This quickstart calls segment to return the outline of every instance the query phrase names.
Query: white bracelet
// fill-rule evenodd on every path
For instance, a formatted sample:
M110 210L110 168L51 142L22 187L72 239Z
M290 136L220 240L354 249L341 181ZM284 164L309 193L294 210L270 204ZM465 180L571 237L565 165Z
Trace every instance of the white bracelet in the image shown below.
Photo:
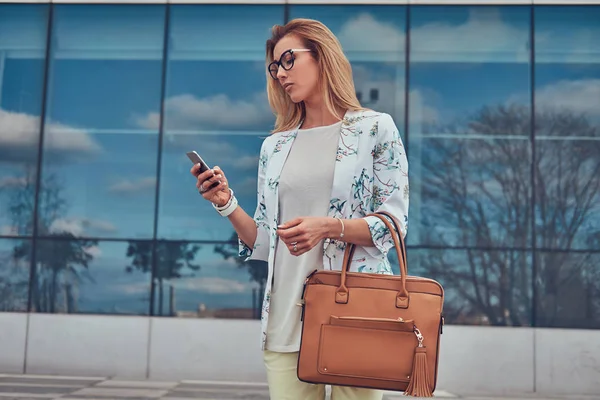
M341 218L337 217L334 217L339 220L342 226L342 230L340 235L340 239L342 239L344 236L344 229L345 231L344 223Z
M230 215L237 208L238 204L237 198L234 196L234 192L230 188L230 198L228 202L228 203L223 206L220 207L213 203L213 206L215 209L221 216L226 217Z

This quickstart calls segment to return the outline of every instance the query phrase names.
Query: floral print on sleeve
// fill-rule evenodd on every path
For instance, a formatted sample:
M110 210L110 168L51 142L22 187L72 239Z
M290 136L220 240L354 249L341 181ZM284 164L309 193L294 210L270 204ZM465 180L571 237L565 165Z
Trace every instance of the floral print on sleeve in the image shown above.
M254 220L257 226L257 236L253 248L248 247L238 236L239 252L239 256L244 258L245 261L252 259L266 261L268 261L269 251L269 222L267 219L267 214L264 189L265 183L265 176L268 163L268 157L265 142L262 143L258 168L257 191L257 207L254 216Z
M372 188L369 213L380 211L387 211L394 215L400 223L401 235L405 236L407 231L408 211L408 163L404 147L397 128L391 117L387 114L381 114L379 121L375 122L370 132L371 136L375 132L376 141L372 151L373 167ZM365 217L369 227L375 247L366 249L372 253L376 249L386 255L394 244L389 231L380 219L376 217Z

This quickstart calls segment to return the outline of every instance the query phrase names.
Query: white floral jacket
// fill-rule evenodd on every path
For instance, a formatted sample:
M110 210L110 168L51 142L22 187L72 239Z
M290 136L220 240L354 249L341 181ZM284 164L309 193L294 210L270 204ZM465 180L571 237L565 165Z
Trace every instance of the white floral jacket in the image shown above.
M328 216L345 219L365 218L368 223L375 247L356 247L349 271L393 274L386 254L394 245L389 231L378 218L364 216L375 211L387 211L403 223L401 228L405 237L407 228L409 191L407 157L397 128L390 115L369 110L361 111L348 111L343 119L337 154ZM258 228L257 238L252 249L239 240L240 256L249 259L268 261L268 276L266 284L261 315L262 331L260 348L265 349L267 327L270 304L277 226L286 221L279 221L278 183L283 166L298 131L298 127L293 130L275 133L264 140L261 149L258 172L258 200L254 219ZM332 239L325 239L323 264L325 269L341 270L346 243Z

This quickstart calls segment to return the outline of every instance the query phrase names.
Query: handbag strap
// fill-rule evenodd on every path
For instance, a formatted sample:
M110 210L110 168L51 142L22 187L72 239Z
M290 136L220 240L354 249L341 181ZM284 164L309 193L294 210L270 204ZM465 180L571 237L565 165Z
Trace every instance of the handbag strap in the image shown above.
M387 211L378 211L377 213L387 216L391 221L394 226L396 232L399 236L399 239L401 247L401 253L403 254L398 253L399 257L401 254L406 270L408 274L408 268L406 252L405 242L402 236L402 232L399 227L400 225L398 219Z
M407 269L405 248L403 239L398 228L399 226L397 221L391 214L384 212L377 212L366 216L374 216L380 219L390 232L397 252L400 269L401 287L396 299L396 306L400 308L408 308L409 300L409 295L406 286ZM345 250L341 273L341 278L340 285L336 291L336 303L347 303L348 299L348 290L346 286L346 280L348 271L350 267L352 257L356 246L353 244L348 244ZM390 222L386 217L390 218L393 222L394 226Z

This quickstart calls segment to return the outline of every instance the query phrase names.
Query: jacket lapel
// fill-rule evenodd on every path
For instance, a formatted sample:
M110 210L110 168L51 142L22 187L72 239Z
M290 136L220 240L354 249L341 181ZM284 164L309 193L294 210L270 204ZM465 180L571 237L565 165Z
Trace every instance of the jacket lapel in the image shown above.
M279 195L278 197L279 182L282 170L291 148L294 140L297 135L298 127L297 129L282 133L275 143L270 158L266 178L265 199L267 210L273 210L273 213L270 217L272 222L271 224L273 235L279 223Z

